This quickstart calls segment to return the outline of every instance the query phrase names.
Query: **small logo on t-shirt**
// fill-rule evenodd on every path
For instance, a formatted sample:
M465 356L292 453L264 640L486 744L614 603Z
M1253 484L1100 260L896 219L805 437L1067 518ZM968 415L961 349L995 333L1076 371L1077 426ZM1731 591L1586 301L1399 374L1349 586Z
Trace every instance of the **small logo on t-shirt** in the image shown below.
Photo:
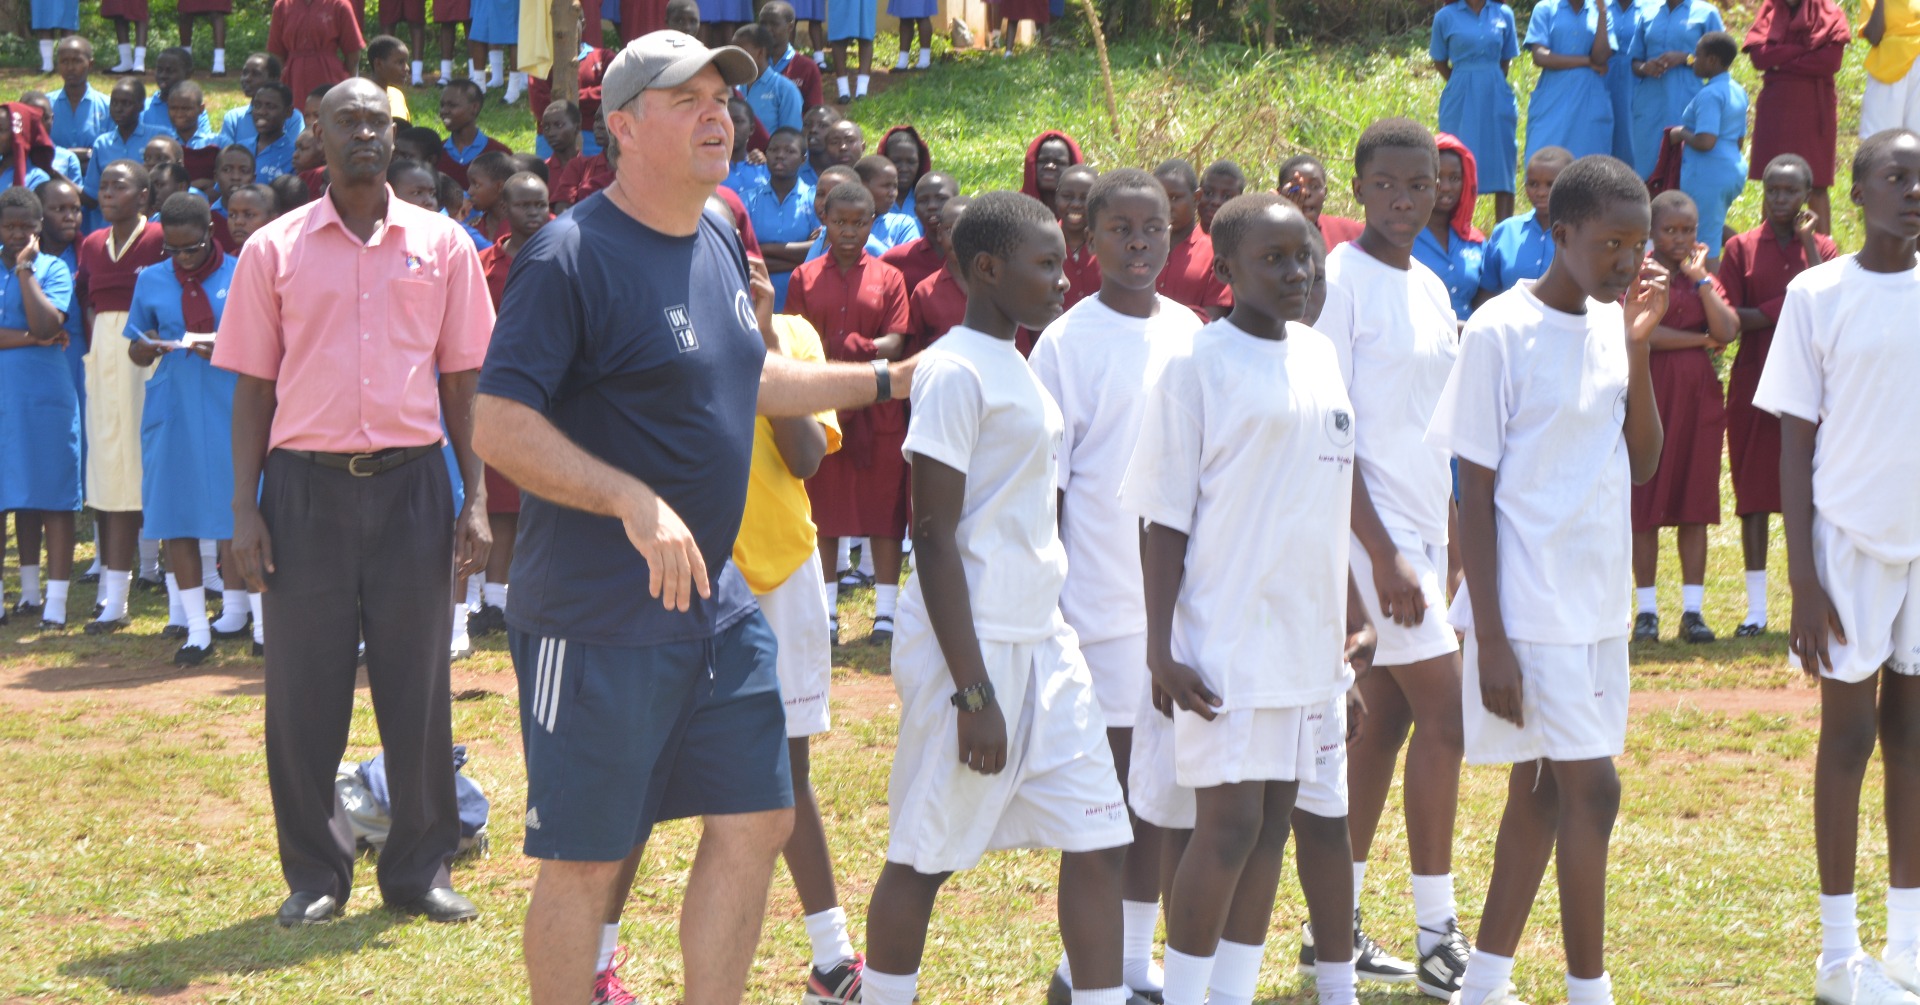
M678 351L683 353L696 350L699 346L688 309L685 305L676 305L666 309L665 314L667 321L673 332Z
M737 319L744 328L757 334L761 334L752 302L744 290L736 292L735 308Z
M1354 442L1353 416L1347 409L1334 409L1329 414L1326 421L1326 433L1336 447L1346 447Z

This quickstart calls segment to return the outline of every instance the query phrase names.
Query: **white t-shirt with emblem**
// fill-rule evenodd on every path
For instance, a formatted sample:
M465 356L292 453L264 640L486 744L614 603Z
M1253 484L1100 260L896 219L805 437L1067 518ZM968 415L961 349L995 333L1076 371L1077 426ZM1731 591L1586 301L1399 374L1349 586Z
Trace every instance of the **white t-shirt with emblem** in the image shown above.
M1139 634L1146 628L1137 515L1120 503L1120 484L1135 445L1150 386L1170 356L1186 353L1201 323L1191 310L1168 298L1158 297L1158 314L1144 319L1116 313L1096 297L1086 297L1045 329L1031 353L1030 365L1061 409L1066 431L1057 472L1059 488L1065 497L1060 529L1069 560L1069 572L1061 597L1061 611L1084 645Z
M967 581L975 632L980 641L1030 643L1053 637L1063 625L1058 604L1068 565L1057 531L1056 464L1063 434L1059 409L1012 342L959 325L920 355L911 390L909 427L901 450L909 461L926 457L965 474L964 498L955 537ZM903 592L902 604L926 609L917 575Z
M1221 319L1195 333L1190 353L1169 359L1149 394L1138 441L1122 483L1122 502L1147 521L1190 535L1172 631L1173 657L1198 671L1228 710L1318 705L1344 691L1350 678L1343 663L1348 574L1349 527L1355 423L1335 351L1327 337L1301 324L1289 324L1285 340L1262 340Z
M1431 547L1445 546L1452 487L1448 454L1425 442L1425 433L1458 352L1455 317L1444 281L1416 259L1406 271L1387 265L1350 242L1335 248L1327 257L1327 300L1314 327L1328 336L1336 349L1358 423L1356 454L1372 502L1386 528L1416 532Z
M1468 462L1494 470L1500 607L1509 639L1545 644L1586 645L1627 634L1630 629L1631 471L1624 434L1628 372L1624 313L1620 305L1589 301L1584 316L1548 308L1524 281L1478 308L1463 331L1460 352L1428 431L1427 442ZM1468 590L1460 590L1450 612L1451 623L1466 631L1473 627Z

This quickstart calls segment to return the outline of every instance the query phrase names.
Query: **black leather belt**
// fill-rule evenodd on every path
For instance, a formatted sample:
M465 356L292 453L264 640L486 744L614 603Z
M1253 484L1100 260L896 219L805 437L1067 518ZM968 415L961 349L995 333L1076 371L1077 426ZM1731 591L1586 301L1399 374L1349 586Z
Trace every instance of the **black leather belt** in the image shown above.
M372 477L400 467L416 459L442 450L439 444L397 448L364 453L339 453L284 449L284 452L322 466L345 471L356 477Z

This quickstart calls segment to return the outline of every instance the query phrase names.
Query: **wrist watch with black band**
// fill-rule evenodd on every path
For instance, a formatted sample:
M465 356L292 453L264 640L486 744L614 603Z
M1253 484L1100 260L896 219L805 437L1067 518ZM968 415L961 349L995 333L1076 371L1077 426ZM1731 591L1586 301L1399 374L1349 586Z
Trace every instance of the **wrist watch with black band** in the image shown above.
M953 705L963 712L972 713L984 710L994 699L994 692L991 682L984 681L959 689L950 699Z
M888 360L876 359L872 361L876 382L876 394L875 403L883 403L892 400L891 379Z

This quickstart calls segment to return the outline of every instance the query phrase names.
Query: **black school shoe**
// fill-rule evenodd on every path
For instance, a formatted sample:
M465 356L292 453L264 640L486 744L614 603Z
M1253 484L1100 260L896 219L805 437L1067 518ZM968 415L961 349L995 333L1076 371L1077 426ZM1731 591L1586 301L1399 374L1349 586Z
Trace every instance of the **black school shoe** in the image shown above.
M115 633L127 627L129 622L124 619L111 621L103 620L95 620L88 623L83 630L85 635L103 635Z
M160 637L167 639L183 639L187 637L190 632L186 625L169 624L164 626L160 633Z
M1766 625L1747 622L1738 626L1735 633L1735 637L1744 638L1757 637L1764 634L1766 630Z
M890 644L894 635L894 620L893 616L880 615L873 619L872 627L868 641L872 644L879 645Z
M210 643L208 646L200 647L189 645L184 645L179 648L173 658L172 662L174 666L183 667L193 667L202 665L211 653L213 648Z
M1362 931L1360 913L1356 909L1353 938L1356 979L1375 983L1396 984L1407 983L1415 980L1415 968L1410 964L1389 954ZM1302 925L1302 939L1297 971L1306 976L1313 976L1316 959L1311 922Z
M1685 612L1682 616L1679 633L1683 640L1691 644L1710 643L1716 641L1716 634L1707 626L1700 612Z
M1658 615L1650 612L1642 612L1637 615L1634 624L1631 641L1636 643L1657 641L1659 637L1659 620Z
M42 609L42 604L38 603L29 603L23 599L17 602L12 606L11 613L24 615L33 614L38 614Z

